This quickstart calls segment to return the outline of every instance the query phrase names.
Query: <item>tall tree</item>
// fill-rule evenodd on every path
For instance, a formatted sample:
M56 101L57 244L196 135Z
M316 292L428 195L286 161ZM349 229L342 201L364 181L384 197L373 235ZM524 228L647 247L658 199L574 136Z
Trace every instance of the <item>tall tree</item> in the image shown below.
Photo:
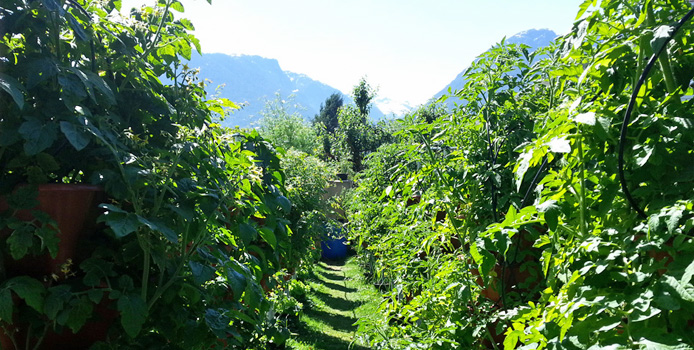
M321 105L319 114L315 116L313 121L314 125L318 124L322 124L325 128L328 133L332 134L339 125L338 118L338 113L339 109L343 106L344 102L342 95L339 93L334 93L329 97L327 98L325 102Z
M365 77L362 77L358 84L354 88L352 93L356 105L361 115L364 117L368 116L372 106L371 101L376 97L376 92L367 82Z

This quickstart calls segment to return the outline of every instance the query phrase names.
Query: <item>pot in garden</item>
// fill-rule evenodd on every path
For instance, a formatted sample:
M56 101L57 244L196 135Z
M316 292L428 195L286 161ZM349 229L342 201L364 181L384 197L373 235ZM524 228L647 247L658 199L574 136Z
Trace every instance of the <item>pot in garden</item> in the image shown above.
M44 184L38 186L38 206L32 210L39 210L48 214L55 223L56 236L59 240L56 258L51 258L48 253L37 256L29 256L16 261L10 258L5 258L5 265L9 277L21 275L28 275L34 277L40 277L60 272L62 266L71 261L73 266L78 265L80 260L89 252L79 251L81 240L88 238L97 228L96 220L100 213L98 206L104 199L104 192L100 187L91 185L77 184ZM17 218L23 221L30 221L34 219L31 210L20 210L16 214ZM9 207L4 199L0 198L0 213ZM12 232L6 229L1 236L9 236Z
M322 248L321 256L323 259L332 260L336 260L345 258L347 254L347 242L345 237L340 227L330 226L328 229L328 234L321 243L321 250Z

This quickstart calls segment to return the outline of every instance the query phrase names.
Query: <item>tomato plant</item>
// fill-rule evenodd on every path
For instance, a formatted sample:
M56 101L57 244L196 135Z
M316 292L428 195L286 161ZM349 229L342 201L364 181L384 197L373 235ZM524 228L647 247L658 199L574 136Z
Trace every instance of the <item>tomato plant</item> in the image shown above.
M526 47L501 43L479 57L465 74L466 86L454 93L459 103L453 113L422 121L414 117L405 122L396 142L371 155L351 201L350 217L355 239L364 242L362 257L373 276L392 271L382 309L386 317L379 321L361 321L361 334L375 348L578 348L605 347L628 348L692 347L693 227L692 217L691 124L691 4L684 1L586 1L581 5L573 31L542 50L532 52Z

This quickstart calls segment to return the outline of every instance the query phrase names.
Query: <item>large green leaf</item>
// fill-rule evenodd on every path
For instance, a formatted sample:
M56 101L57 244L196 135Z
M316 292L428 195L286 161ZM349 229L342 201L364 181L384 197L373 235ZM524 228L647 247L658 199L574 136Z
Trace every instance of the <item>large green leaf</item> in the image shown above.
M137 216L138 221L146 226L152 230L160 233L169 241L173 243L178 243L178 238L175 232L169 228L163 223L155 220L148 220L140 216Z
M25 141L24 148L25 153L30 156L35 155L49 148L57 138L57 125L47 120L40 119L35 117L28 117L26 121L19 127L18 131L22 136Z
M44 299L44 295L46 291L42 283L37 280L27 276L20 276L12 279L7 283L7 287L11 288L20 298L24 299L27 304L39 312L43 312Z
M24 105L24 87L14 78L6 74L0 72L0 88L9 94L20 109L22 109Z
M69 301L72 295L69 285L59 285L48 289L48 295L46 298L44 306L44 311L47 317L52 320L55 320L60 312L63 310L65 306Z
M109 210L99 218L99 222L105 222L112 230L117 238L122 238L136 231L141 225L137 215L131 213L127 213L121 209L111 205L104 204L99 207Z
M78 151L82 150L89 144L90 140L89 135L86 131L82 130L72 123L63 120L60 124L60 128L63 133L66 137L72 146Z
M277 239L275 233L270 228L266 227L262 227L259 231L260 236L262 237L264 241L268 243L272 248L274 251L277 247Z
M13 304L11 292L8 288L0 289L0 321L11 323L12 322Z
M132 338L136 337L141 330L143 325L147 318L148 312L147 306L143 299L139 295L133 294L122 294L118 301L117 308L121 314L121 324L128 335Z
M233 297L234 301L239 300L241 297L248 284L248 280L246 276L243 272L247 272L245 266L241 265L238 261L234 260L231 264L231 268L227 269L227 282L232 289L233 293Z
M202 285L214 278L216 270L210 266L202 264L198 262L194 261L190 261L189 264L192 274L194 282L199 285Z
M13 259L18 260L22 258L26 255L33 244L34 230L36 229L32 226L27 224L21 223L18 227L13 227L13 231L11 235L7 238L7 243L10 249L10 253Z

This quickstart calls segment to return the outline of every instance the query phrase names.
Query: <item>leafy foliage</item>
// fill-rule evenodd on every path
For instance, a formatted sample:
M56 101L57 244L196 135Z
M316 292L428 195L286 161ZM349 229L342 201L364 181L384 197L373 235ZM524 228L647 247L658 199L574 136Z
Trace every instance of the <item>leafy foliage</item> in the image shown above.
M465 74L466 86L455 94L461 102L452 114L431 119L413 116L403 121L396 143L370 155L350 204L350 217L354 240L360 242L363 265L388 298L381 308L386 317L380 321L361 321L362 336L375 348L569 348L690 348L694 346L691 269L694 258L691 169L692 143L689 121L691 113L691 23L686 22L667 46L641 90L633 90L648 60L673 32L672 27L692 8L689 2L587 1L582 4L573 30L543 51L530 52L527 47L500 43L478 58ZM641 219L623 195L618 175L618 149L624 147L627 185L647 216ZM636 93L637 110L622 139L620 129L631 93Z
M276 146L286 149L294 149L309 154L315 154L320 147L317 134L308 122L296 111L292 112L289 105L291 101L283 100L278 94L275 99L271 101L267 101L264 110L261 112L262 118L260 122L260 133L269 140Z
M0 8L0 72L0 230L9 236L2 243L3 264L40 265L63 253L58 221L36 208L42 183L89 183L101 186L109 199L99 205L99 224L91 223L92 236L80 242L78 254L59 267L39 271L0 269L0 326L18 348L39 348L42 342L69 328L80 339L86 337L80 332L87 322L115 321L94 348L203 349L219 346L242 349L267 348L284 342L289 334L280 324L265 293L278 284L273 277L289 260L296 266L304 256L292 250L292 234L288 219L293 205L285 195L285 178L276 149L257 132L223 129L212 120L236 105L224 99L208 99L203 84L181 61L200 49L190 21L173 15L172 11L183 12L183 5L177 0L158 1L153 7L134 8L128 17L120 18L120 1L9 1Z

